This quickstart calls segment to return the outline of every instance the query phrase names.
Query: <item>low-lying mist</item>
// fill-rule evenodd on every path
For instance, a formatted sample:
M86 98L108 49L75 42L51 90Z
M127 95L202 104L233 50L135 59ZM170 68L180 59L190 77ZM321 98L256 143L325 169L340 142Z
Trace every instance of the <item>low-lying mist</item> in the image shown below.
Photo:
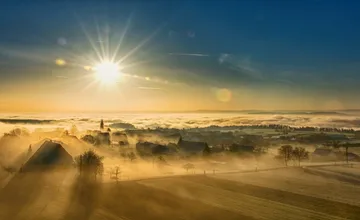
M64 129L60 128L54 129L35 129L32 131L25 128L19 128L15 131L21 134L13 135L14 130L10 129L5 135L0 138L0 164L2 167L0 174L6 172L6 168L10 168L13 170L19 170L29 157L29 147L31 147L32 154L37 151L43 142L49 139L60 142L66 151L74 158L87 150L92 149L99 155L104 157L103 161L104 167L104 180L111 181L114 171L118 166L119 180L127 180L168 175L181 175L226 172L244 170L253 170L270 168L281 165L278 161L274 160L274 155L270 153L260 157L246 157L240 158L236 156L228 154L220 154L209 157L200 156L185 157L177 155L161 156L140 156L136 150L134 143L143 140L139 137L133 135L130 145L124 147L114 146L100 146L96 147L81 140L81 136L87 133L86 131L77 130L77 136L73 135L64 135ZM155 134L153 139L161 143L161 136ZM131 159L125 155L134 152L135 158ZM188 170L184 166L187 164L192 164ZM169 140L163 140L164 143Z

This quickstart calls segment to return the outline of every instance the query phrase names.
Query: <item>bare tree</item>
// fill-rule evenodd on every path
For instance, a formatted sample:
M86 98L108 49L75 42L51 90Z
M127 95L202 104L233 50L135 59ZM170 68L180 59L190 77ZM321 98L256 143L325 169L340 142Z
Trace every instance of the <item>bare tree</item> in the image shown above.
M129 152L131 153L127 153L129 154L127 155L130 160L131 161L135 160L137 158L134 152Z
M288 161L291 160L292 156L293 148L291 145L285 145L281 146L278 150L278 153L279 157L283 159L285 163L286 166L288 166Z
M119 166L116 166L112 173L112 174L116 175L111 177L113 179L114 179L118 182L120 178L119 175L120 173L121 175L121 170Z
M30 144L28 149L27 156L30 156L32 152L32 145Z
M124 152L120 152L120 155L123 159L125 163L126 157L127 159L127 154Z
M188 163L184 165L183 164L183 168L188 172L190 169L194 169L195 168L194 164Z
M298 147L294 148L292 152L292 157L293 155L294 159L298 160L298 161L300 167L300 165L301 160L304 160L309 158L309 153L305 148L301 147Z
M348 152L349 146L350 144L349 143L344 143L346 144L343 144L344 149L345 147L345 155L346 163L348 164L349 163Z
M267 153L267 148L265 147L258 146L254 148L253 152L255 157L256 163L256 169L257 171L258 167L259 158L263 155Z
M18 169L14 168L15 167L1 165L2 169L8 173L8 174L12 174L18 171L16 170Z
M104 170L103 163L102 161L104 158L95 153L93 150L89 150L75 158L75 164L79 171L81 177L82 176L87 177L90 175L94 175L95 180L96 179L98 175L102 175Z

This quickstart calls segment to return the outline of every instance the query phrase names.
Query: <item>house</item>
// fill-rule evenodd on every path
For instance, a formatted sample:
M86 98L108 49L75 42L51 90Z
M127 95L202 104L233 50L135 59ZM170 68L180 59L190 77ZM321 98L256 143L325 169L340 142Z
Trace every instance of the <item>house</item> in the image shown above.
M114 132L112 133L111 134L111 142L116 143L117 143L121 146L124 146L129 144L128 139L126 133L122 132Z
M108 132L99 132L96 137L96 140L95 145L110 145L111 141L110 140L110 133Z
M96 140L97 139L93 136L89 134L88 134L84 136L80 139L90 144L95 144Z
M311 155L311 160L314 161L334 161L338 159L338 155L331 149L327 148L316 148L314 152Z
M247 153L252 153L254 151L255 147L251 145L247 145L237 144L235 143L229 146L229 150L232 152Z
M136 145L136 149L140 155L163 155L172 153L174 151L169 147L164 145L148 142L138 142Z
M356 131L355 132L355 138L360 139L360 130Z
M189 154L192 155L197 154L201 154L205 151L206 151L210 152L211 150L207 143L205 142L187 141L182 140L182 138L179 139L178 145L179 151L185 154Z
M71 155L64 149L61 143L52 141L50 140L46 140L39 148L27 161L21 168L21 172L33 171L38 170L42 170L47 168L62 167L69 167L73 165L73 159Z
M354 153L350 152L348 154L348 160L351 161L355 161L360 162L360 156Z

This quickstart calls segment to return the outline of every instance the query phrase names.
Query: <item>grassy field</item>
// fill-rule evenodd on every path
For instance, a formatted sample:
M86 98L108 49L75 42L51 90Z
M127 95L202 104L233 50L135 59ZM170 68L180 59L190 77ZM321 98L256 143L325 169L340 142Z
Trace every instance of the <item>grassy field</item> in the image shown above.
M243 173L169 177L112 183L86 183L79 181L75 170L61 171L53 171L49 173L27 173L17 174L0 192L0 219L25 220L31 219L38 220L68 220L89 219L93 220L160 219L281 219L303 220L308 219L359 219L360 213L360 202L357 201L360 194L360 186L335 179L328 175L324 176L307 172L300 169L288 169L249 173ZM345 172L355 174L348 170L352 168L310 168L334 173Z

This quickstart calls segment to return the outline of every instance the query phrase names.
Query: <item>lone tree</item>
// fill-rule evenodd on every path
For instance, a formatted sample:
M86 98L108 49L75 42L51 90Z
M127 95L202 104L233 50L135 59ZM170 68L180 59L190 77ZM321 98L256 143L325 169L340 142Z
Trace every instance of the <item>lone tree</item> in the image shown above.
M293 147L290 145L284 145L282 146L278 149L278 153L280 158L284 159L285 165L288 166L288 161L291 160L293 151Z
M158 166L162 167L163 166L168 165L168 164L166 160L163 156L159 156L157 159Z
M346 144L343 144L344 149L345 147L345 156L346 162L348 165L349 161L348 155L348 151L350 144L349 143L344 143Z
M183 168L188 172L190 169L194 169L195 168L194 164L188 163L184 165L183 164Z
M129 152L131 153L127 153L129 154L127 155L131 162L132 161L136 159L136 156L134 152Z
M292 152L292 157L293 155L294 159L298 160L298 161L300 167L300 165L301 160L304 160L309 158L309 153L305 148L301 147L298 147L294 148Z
M123 159L125 163L127 156L127 154L125 152L120 152L120 155Z
M101 119L100 124L100 130L103 130L104 128L104 123L103 119Z
M253 152L256 162L256 171L258 167L259 158L265 154L267 153L267 148L265 147L258 146L254 148Z
M88 150L75 158L75 164L79 171L81 177L86 177L86 178L92 175L93 175L95 179L96 179L98 175L102 175L104 170L102 159L103 161L104 157L100 156L97 154L92 150Z
M121 170L119 166L116 166L112 173L113 175L114 173L114 176L110 178L114 179L118 182L120 178L119 175L120 173L121 175Z
M30 144L28 149L27 156L30 156L32 152L32 145Z
M339 151L341 146L341 142L337 140L334 140L330 142L330 146L331 146L335 149Z

